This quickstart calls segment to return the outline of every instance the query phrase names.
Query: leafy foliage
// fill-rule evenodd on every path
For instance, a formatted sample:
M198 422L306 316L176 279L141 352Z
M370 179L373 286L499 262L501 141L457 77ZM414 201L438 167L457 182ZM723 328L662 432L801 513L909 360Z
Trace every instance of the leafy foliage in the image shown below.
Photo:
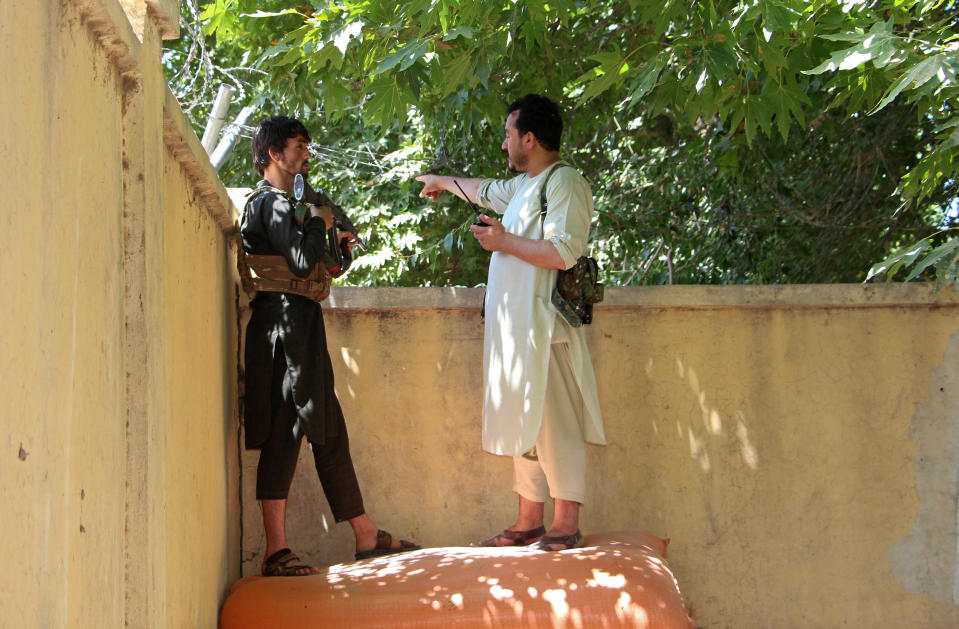
M347 281L364 284L474 284L484 281L486 257L463 228L471 215L459 200L430 204L416 198L415 172L437 170L480 176L505 176L500 148L505 103L524 93L539 91L559 101L568 112L564 154L592 181L599 214L593 253L603 262L607 284L861 281L870 262L941 227L956 186L952 180L959 136L955 105L959 52L957 3L931 0L749 0L692 2L637 0L499 0L463 3L452 0L341 1L209 0L201 3L203 36L218 61L200 72L245 82L244 104L256 102L264 113L296 113L318 131L315 140L341 157L321 164L323 182L372 234L370 255L359 258ZM222 173L227 182L249 185L248 162L237 160ZM376 165L364 170L341 159L347 149L366 151ZM188 41L169 53L172 77L175 60L187 58Z
M882 262L873 266L869 274L870 278L885 272L891 277L897 270L916 264L905 280L908 281L919 277L928 267L936 267L937 291L949 283L955 284L959 290L959 277L957 273L955 260L959 252L959 238L953 238L934 248L931 243L931 239L926 238L894 254Z

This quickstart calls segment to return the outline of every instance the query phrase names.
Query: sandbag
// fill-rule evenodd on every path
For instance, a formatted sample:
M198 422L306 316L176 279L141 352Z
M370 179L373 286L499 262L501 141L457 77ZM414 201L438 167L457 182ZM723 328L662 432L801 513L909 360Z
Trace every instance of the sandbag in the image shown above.
M574 628L611 627L692 628L678 585L665 560L667 541L638 531L586 535L583 548L550 553L521 548L484 548L462 547L432 548L330 567L316 575L301 577L248 577L234 584L221 612L219 629L305 629L343 627L407 628L412 627L455 627L459 629L507 627Z

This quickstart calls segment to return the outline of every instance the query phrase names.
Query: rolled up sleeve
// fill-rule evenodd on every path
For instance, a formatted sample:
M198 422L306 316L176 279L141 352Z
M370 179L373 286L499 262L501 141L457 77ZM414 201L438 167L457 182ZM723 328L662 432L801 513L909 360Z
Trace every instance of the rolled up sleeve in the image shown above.
M570 168L560 168L548 183L547 195L548 209L544 222L544 239L548 240L555 246L567 269L572 267L580 256L585 255L593 209L592 195L588 183L578 172Z

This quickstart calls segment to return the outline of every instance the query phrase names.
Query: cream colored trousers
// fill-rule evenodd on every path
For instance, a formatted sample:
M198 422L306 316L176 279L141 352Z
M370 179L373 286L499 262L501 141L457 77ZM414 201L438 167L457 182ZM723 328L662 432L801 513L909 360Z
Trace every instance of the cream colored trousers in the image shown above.
M544 412L538 438L532 451L520 457L514 457L514 481L513 490L526 499L542 503L549 497L583 503L585 498L586 453L583 425L584 407L581 394L573 372L568 341L551 343Z

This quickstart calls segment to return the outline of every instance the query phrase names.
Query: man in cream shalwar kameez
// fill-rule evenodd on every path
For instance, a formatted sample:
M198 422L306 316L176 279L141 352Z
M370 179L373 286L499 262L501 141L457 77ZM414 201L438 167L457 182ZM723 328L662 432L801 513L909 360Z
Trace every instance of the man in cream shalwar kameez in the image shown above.
M576 170L557 159L562 126L556 106L542 97L528 96L511 104L503 143L511 168L523 173L509 180L456 179L468 197L502 215L502 223L484 214L480 218L489 225L470 228L483 247L492 251L485 306L483 448L490 453L514 457L514 489L520 496L519 517L514 525L481 544L488 545L526 545L541 538L536 547L548 551L581 545L578 523L579 505L585 501L585 442L605 444L595 379L582 326L572 327L549 301L559 268L570 268L585 251L593 207L590 186ZM418 178L426 184L420 195L435 197L444 189L461 195L452 178L428 175ZM556 505L554 521L548 532L543 525L543 504L552 495ZM548 213L541 219L540 192L545 182Z
M541 428L551 348L555 344L565 344L562 358L567 361L583 400L583 429L586 442L605 443L594 374L585 339L584 327L571 327L550 301L558 270L535 266L507 253L496 251L491 255L485 307L483 448L490 453L509 456L522 456L534 447ZM508 232L522 237L550 241L568 269L585 251L593 205L589 185L574 169L557 164L533 177L523 174L509 180L484 180L479 187L478 203L503 215L502 223ZM550 168L558 168L548 182L547 197L549 210L541 227L539 200L540 189Z

